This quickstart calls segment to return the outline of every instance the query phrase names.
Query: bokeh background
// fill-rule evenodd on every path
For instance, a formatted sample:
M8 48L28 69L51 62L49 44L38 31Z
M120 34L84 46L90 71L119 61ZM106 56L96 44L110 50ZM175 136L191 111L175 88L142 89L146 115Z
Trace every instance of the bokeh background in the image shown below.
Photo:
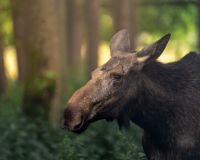
M109 42L113 34L121 29L125 28L129 30L131 42L132 50L138 50L156 40L167 33L172 33L171 39L166 49L159 60L166 63L177 60L190 51L199 51L200 47L200 0L84 0L0 0L0 147L0 160L94 160L113 160L146 159L141 146L141 129L136 126L132 125L130 130L126 131L119 131L116 122L98 122L90 126L86 132L81 135L75 135L59 128L59 118L66 103L70 95L90 78L90 72L98 66L103 64L110 59Z

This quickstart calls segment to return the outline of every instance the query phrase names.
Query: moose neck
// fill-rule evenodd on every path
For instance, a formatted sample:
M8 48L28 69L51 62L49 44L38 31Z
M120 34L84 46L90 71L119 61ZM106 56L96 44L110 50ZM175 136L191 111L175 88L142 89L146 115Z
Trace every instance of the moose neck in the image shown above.
M131 120L137 124L144 129L157 136L167 134L170 130L169 121L173 121L173 114L175 114L174 107L175 103L174 98L176 94L175 92L181 88L185 82L183 82L181 77L183 76L184 72L179 71L178 75L174 73L175 65L171 64L162 64L157 62L153 62L153 63L146 65L143 69L138 77L139 78L138 85L138 94L137 98L132 101L129 105L132 111L130 117L131 115Z

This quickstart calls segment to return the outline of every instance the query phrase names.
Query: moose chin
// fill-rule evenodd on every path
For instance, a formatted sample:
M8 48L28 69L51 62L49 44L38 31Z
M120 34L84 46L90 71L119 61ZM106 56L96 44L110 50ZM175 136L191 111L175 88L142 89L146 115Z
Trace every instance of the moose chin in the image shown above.
M139 51L131 52L129 37L128 32L124 29L115 34L112 38L110 44L111 58L108 62L94 70L91 74L91 79L81 88L75 92L69 100L63 114L61 122L62 128L65 128L76 133L82 133L89 125L89 124L101 119L112 120L117 120L120 127L129 127L129 123L133 122L142 128L144 132L142 141L144 150L149 160L200 160L200 55L194 52L189 53L181 59L175 62L164 64L157 61L157 59L164 50L170 38L170 34L167 34L157 41Z

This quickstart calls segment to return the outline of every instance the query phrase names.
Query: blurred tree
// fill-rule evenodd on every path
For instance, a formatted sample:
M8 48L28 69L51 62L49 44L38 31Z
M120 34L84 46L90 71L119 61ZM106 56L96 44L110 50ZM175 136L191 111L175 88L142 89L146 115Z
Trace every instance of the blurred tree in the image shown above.
M137 0L112 0L113 7L113 11L114 27L114 31L116 32L120 30L121 29L126 28L129 32L130 33L131 47L133 49L135 49L136 38L137 32L137 23L138 23L136 18L137 16Z
M25 51L25 44L23 41L27 42L26 41L25 32L25 17L26 15L25 10L24 8L26 7L24 2L19 0L18 1L12 0L11 1L13 12L12 16L13 16L14 34L15 39L15 43L17 50L18 71L19 76L19 80L23 83L25 83L27 78L28 78L28 64L27 60L28 56Z
M3 30L3 24L5 16L5 14L3 14L5 8L3 8L0 7L0 95L4 93L6 88L6 77L5 73L4 60L4 54L5 44ZM3 7L3 6L5 7L5 5L0 5ZM1 0L0 3L1 4L2 4Z
M55 120L59 109L59 100L61 89L61 83L60 79L61 67L62 58L60 52L59 33L58 12L56 12L56 7L57 0L51 0L11 0L13 12L14 31L15 37L15 42L17 51L19 68L19 78L21 82L24 86L24 110L28 115L32 117L37 117L40 113L44 119L48 119L49 115L49 111L53 113L51 119Z
M67 57L68 59L66 52L67 54L68 48L68 43L67 34L68 36L67 30L68 26L67 17L66 11L67 13L67 9L68 3L67 5L67 0L59 0L58 2L57 0L55 7L57 12L58 22L59 27L58 34L60 41L59 40L60 52L60 57L61 55L60 62L60 67L62 75L61 73L60 78L61 83L60 81L62 87L61 88L61 93L62 95L66 95L68 87L67 86L67 76L68 78L67 72L68 68L67 61ZM52 114L54 114L53 112Z
M57 83L56 95L56 99L52 102L54 102L54 105L52 105L53 109L52 107L50 114L50 118L52 122L57 122L58 118L59 120L59 116L58 112L60 111L60 107L59 107L61 100L61 98L67 94L68 92L68 69L69 67L67 63L68 58L66 53L68 52L68 37L67 39L68 34L67 29L68 27L67 14L66 14L68 10L68 4L67 0L60 0L58 1L53 1L55 2L55 6L54 9L56 10L57 14L57 28L58 34L57 38L59 39L59 50L60 58L58 59L59 67L59 72L60 72Z
M5 72L4 61L3 57L4 58L3 56L4 48L3 38L1 37L3 37L1 33L1 30L0 31L0 95L4 93L6 88L6 79ZM0 24L0 29L1 29L1 25Z
M68 65L70 70L75 72L80 65L81 59L80 52L81 54L82 37L83 29L82 31L83 26L82 22L83 18L83 9L82 11L83 5L83 1L81 0L67 0L68 12L67 15L68 15L67 20L68 18L68 30L67 34L68 40L68 53L67 51L68 59Z
M99 37L100 37L99 28L100 5L100 1L98 0L85 0L85 7L84 5L85 11L86 27L87 47L86 53L88 65L88 77L92 70L93 70L97 67L98 55Z
M200 52L200 0L198 0L197 7L198 17L197 15L198 19L197 22L198 36L198 40L197 44L199 52Z

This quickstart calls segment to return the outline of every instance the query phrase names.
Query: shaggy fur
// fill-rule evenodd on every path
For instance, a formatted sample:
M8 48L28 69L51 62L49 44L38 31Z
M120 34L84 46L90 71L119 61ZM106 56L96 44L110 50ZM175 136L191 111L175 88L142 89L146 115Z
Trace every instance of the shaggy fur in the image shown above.
M193 52L191 52L177 62L165 64L154 62L150 63L143 68L141 72L137 74L132 74L138 78L137 96L130 100L126 106L119 120L120 124L126 126L130 119L132 121L144 129L143 144L144 150L150 160L200 160L200 55Z

